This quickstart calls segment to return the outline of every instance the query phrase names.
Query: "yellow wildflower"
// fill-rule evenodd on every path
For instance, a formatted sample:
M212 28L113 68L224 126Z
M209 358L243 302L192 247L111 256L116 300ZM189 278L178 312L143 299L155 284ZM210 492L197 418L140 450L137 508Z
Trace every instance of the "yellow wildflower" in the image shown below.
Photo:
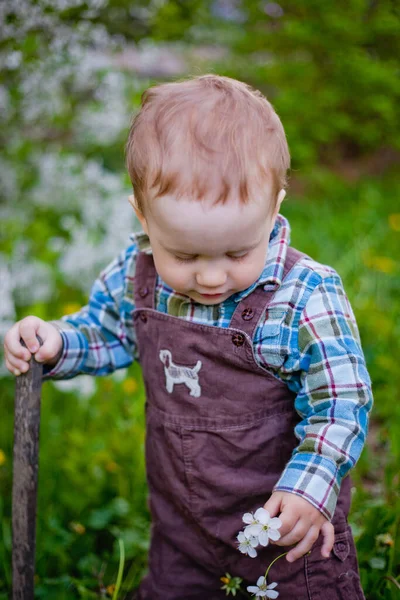
M391 274L396 270L397 266L396 261L389 257L383 256L372 256L364 258L364 261L367 266L375 270L382 272L386 274Z
M137 382L134 378L130 377L126 379L125 379L123 383L123 389L126 394L130 394L135 393L138 389L138 384Z
M6 461L6 456L3 450L0 449L0 466L4 465Z
M394 541L390 533L384 533L376 536L376 542L379 544L390 546L394 546Z
M394 213L390 215L389 214L388 220L390 228L394 230L395 231L400 231L400 213Z
M71 522L70 525L71 529L76 533L80 535L82 535L84 534L86 530L84 526L80 523L76 522Z
M119 470L119 468L118 464L114 461L111 460L106 463L105 468L108 472L113 473L114 473Z
M78 312L81 308L81 306L77 303L72 303L67 303L63 305L63 314L70 314Z

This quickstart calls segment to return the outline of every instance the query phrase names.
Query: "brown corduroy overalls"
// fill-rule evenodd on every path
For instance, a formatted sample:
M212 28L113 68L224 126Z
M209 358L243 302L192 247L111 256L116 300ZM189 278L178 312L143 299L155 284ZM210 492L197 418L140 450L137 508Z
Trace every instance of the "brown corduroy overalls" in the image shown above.
M242 515L265 504L298 442L293 430L299 418L294 409L294 395L283 382L259 367L254 357L252 340L257 324L268 307L274 293L258 288L238 304L228 328L198 324L156 311L154 306L156 275L152 256L141 253L137 261L135 281L135 310L133 315L138 342L139 356L146 388L146 456L152 526L148 573L137 593L137 600L221 600L226 597L220 579L226 572L243 578L245 585L254 585L271 561L286 550L275 545L267 546L253 559L239 552L236 535L243 528ZM350 481L347 477L343 483L333 521L335 528L335 544L329 560L320 556L321 539L317 541L310 554L290 564L283 557L270 569L268 582L277 581L280 599L333 600L364 600L359 580L354 542L346 519L350 503ZM284 277L302 255L289 247L285 263Z

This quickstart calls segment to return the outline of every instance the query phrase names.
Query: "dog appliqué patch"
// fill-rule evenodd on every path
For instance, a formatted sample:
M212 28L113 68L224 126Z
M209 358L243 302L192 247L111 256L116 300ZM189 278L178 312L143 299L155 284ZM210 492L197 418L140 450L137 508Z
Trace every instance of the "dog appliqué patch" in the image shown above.
M160 350L159 357L164 366L164 371L166 379L166 388L169 393L172 393L175 384L179 384L184 383L189 388L191 396L198 398L201 394L201 386L200 388L198 373L203 363L199 360L193 368L176 364L172 360L172 353L166 349L164 350Z

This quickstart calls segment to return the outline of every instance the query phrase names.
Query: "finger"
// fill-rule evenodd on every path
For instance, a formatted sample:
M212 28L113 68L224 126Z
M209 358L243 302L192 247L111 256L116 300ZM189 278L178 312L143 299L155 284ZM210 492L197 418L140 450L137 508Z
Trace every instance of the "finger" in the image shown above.
M288 533L292 531L300 519L298 512L289 509L289 507L284 507L281 513L279 514L279 518L282 524L279 530L280 535L281 533L281 538L277 541L272 543L276 543L279 545L285 545L280 542Z
M5 359L5 364L8 370L13 374L17 376L28 371L29 369L29 363L15 358L16 357L9 356L11 357Z
M5 354L8 358L13 357L22 359L24 361L30 360L31 356L30 351L21 344L20 339L19 322L14 324L11 328L6 334L4 340L4 346Z
M5 344L4 347L4 356L6 365L9 370L15 374L19 375L22 372L26 372L29 368L29 362L31 355L29 351L25 349L25 355L23 358L19 358L17 350L17 356L10 351L9 346ZM15 369L19 371L18 373L15 373Z
M286 557L288 562L292 562L303 556L308 553L317 539L319 535L319 531L318 527L313 526L308 530L306 534L301 540L294 548L290 550Z
M265 503L263 508L268 511L271 517L273 517L278 516L281 510L281 506L282 498L280 494L275 492L271 496L267 502Z
M277 545L284 546L290 546L302 540L309 531L312 526L309 522L303 519L298 519L294 526L283 535L281 537L276 543Z
M43 341L42 345L35 354L35 358L37 362L47 362L57 356L62 346L62 340L61 335L58 329L49 323L45 322L42 322L38 330L37 334Z
M324 523L321 529L321 533L323 537L323 544L321 550L321 555L326 558L329 557L334 544L334 527L332 523L328 522Z
M6 358L5 363L6 367L12 375L18 376L22 373L21 372L16 366L11 363Z
M36 335L43 321L37 317L31 316L22 320L19 325L19 332L21 337L25 343L29 351L33 354L39 350L40 345Z

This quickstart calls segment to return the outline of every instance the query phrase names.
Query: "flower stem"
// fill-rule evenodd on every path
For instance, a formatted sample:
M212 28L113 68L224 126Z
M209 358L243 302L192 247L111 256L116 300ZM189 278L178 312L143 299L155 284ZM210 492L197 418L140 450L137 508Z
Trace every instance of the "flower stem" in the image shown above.
M275 558L270 564L267 569L264 576L265 580L266 581L267 581L267 577L270 569L276 561L286 555L290 551L288 551L284 553Z
M112 598L112 600L117 600L119 591L121 585L124 567L125 559L125 552L123 540L119 538L118 540L120 553L119 569L118 571L117 580Z

